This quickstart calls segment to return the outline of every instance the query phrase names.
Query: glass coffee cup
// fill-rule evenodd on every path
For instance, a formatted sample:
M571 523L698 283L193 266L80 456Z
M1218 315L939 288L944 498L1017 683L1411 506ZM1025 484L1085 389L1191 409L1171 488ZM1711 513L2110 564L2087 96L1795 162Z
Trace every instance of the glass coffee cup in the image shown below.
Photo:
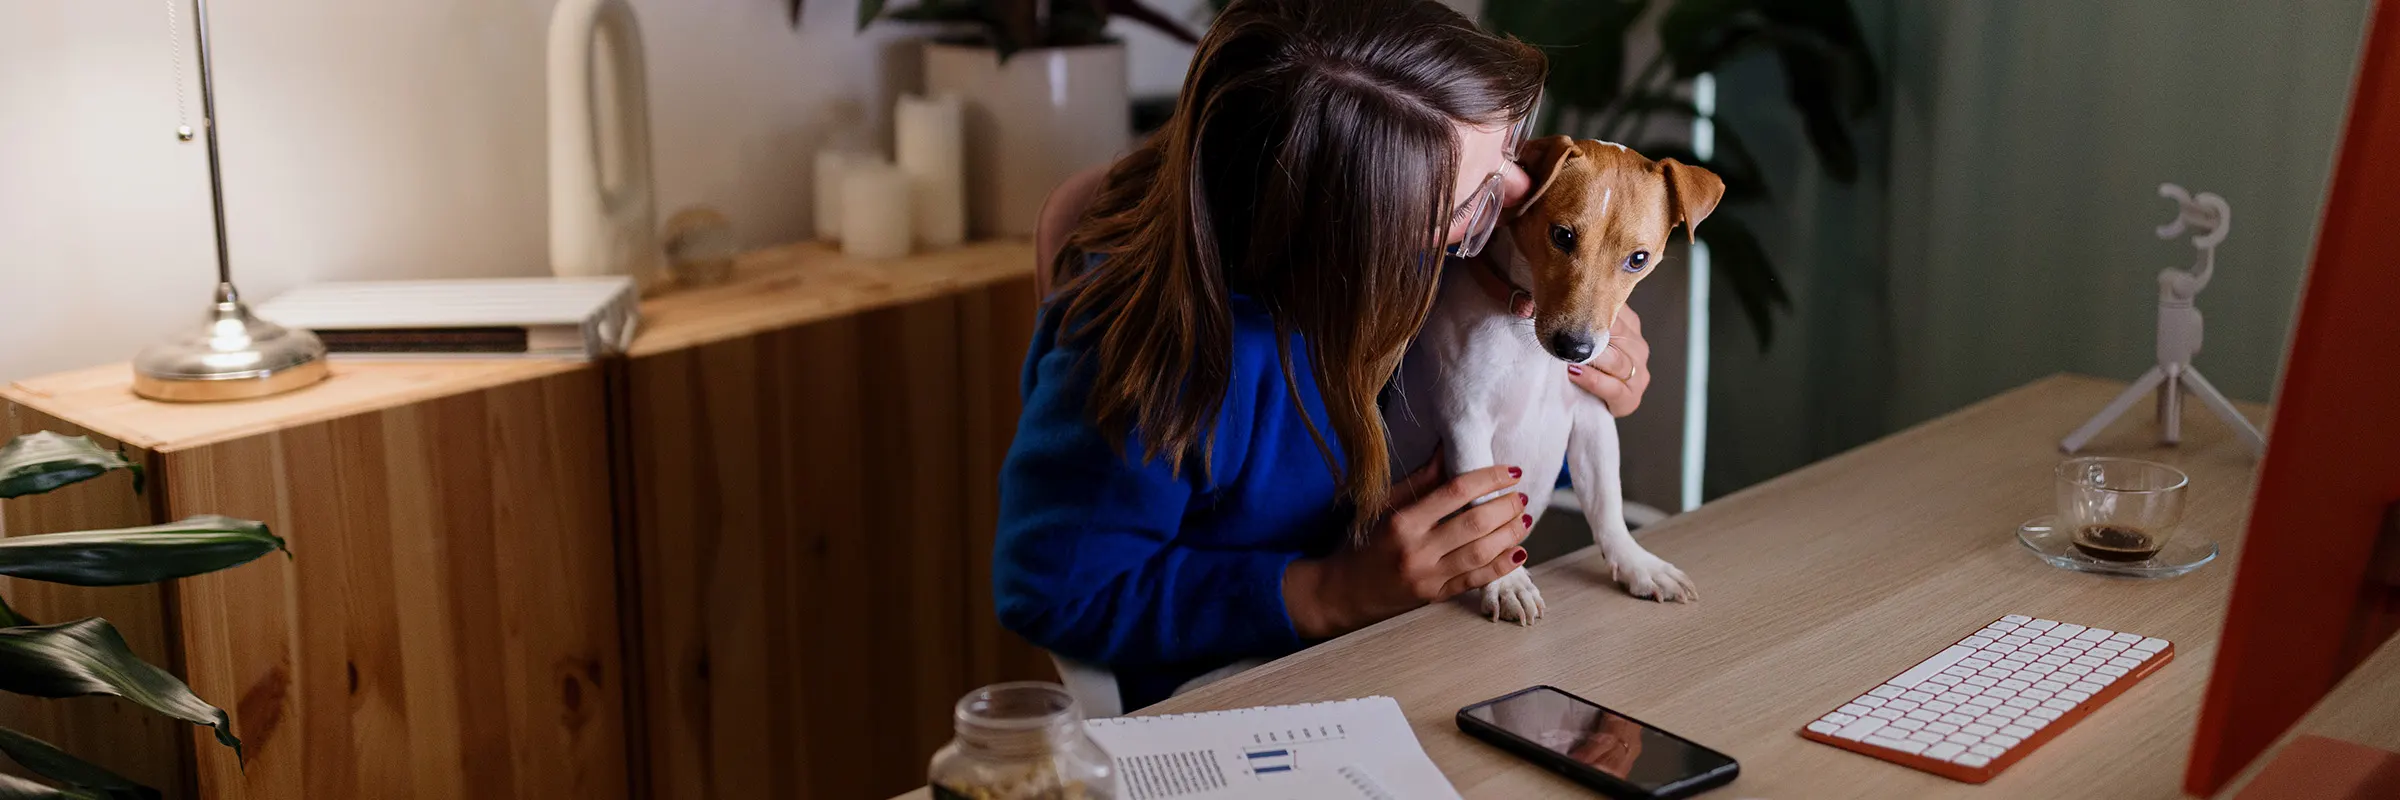
M2172 542L2182 523L2189 477L2169 465L2135 459L2112 457L2088 457L2065 460L2056 468L2057 525L2066 532L2075 550L2096 561L2124 564L2149 561Z

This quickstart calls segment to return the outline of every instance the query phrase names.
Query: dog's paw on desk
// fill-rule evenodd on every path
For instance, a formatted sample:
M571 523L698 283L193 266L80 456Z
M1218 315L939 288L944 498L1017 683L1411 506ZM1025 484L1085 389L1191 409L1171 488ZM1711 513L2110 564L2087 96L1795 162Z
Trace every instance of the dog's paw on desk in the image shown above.
M1697 600L1696 586L1678 567L1646 552L1627 554L1623 559L1604 553L1611 566L1612 578L1622 585L1632 596L1664 602L1689 602Z
M1530 578L1528 569L1518 568L1483 588L1483 611L1495 622L1504 620L1516 622L1524 626L1539 618L1546 607L1538 589Z

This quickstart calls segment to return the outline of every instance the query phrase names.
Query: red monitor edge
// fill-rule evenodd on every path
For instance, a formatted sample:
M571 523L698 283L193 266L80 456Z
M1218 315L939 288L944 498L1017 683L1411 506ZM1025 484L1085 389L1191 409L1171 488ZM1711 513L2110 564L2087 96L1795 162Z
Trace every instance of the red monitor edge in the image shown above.
M2400 626L2400 589L2369 569L2390 505L2400 500L2400 9L2386 3L2371 14L2345 132L2278 397L2218 654L2201 711L2183 789L2193 795L2213 795L2275 741Z

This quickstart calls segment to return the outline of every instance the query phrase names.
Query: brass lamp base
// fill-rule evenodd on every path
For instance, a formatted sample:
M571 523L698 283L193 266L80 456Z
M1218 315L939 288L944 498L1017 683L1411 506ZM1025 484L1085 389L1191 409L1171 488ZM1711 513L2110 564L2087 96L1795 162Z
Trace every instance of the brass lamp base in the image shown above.
M203 402L248 399L282 393L309 386L327 377L326 348L314 334L304 330L290 329L253 317L230 283L219 283L216 303L206 329L144 349L134 360L133 390L143 397L170 402Z

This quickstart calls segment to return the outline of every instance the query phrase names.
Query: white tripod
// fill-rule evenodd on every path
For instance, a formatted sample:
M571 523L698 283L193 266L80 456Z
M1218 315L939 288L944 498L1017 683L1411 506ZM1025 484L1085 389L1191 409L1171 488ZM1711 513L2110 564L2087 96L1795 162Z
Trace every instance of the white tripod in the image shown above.
M2194 196L2178 185L2167 183L2160 185L2159 194L2180 203L2178 218L2155 229L2160 239L2170 239L2196 228L2192 241L2198 252L2197 264L2190 270L2169 268L2159 271L2157 363L2099 413L2061 442L2061 449L2073 454L2132 407L2142 395L2157 389L2157 412L2163 444L2174 445L2180 442L2180 417L2182 393L2189 390L2230 426L2259 457L2264 455L2263 435L2190 363L2202 344L2202 316L2193 301L2211 278L2216 247L2225 239L2230 227L2230 207L2222 197L2207 191Z

